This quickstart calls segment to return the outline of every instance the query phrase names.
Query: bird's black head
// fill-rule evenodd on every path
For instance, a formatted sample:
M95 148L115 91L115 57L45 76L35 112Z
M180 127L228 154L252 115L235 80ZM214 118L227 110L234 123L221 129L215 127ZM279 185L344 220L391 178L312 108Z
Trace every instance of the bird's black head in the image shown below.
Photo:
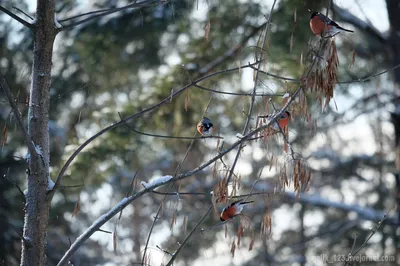
M310 17L310 19L314 18L317 14L318 16L318 12L313 12Z
M285 112L289 118L290 116L291 118L291 113L289 111L285 111Z

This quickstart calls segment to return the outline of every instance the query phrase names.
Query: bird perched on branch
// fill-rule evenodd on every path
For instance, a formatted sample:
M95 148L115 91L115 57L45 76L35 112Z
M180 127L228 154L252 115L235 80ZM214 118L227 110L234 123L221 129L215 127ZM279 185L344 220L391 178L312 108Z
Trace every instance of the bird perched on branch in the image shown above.
M220 219L221 221L225 221L233 218L238 215L240 215L243 210L243 206L253 202L255 201L247 201L239 200L232 203L223 209L220 215Z
M211 136L213 132L214 128L214 127L210 119L206 117L203 117L199 122L197 125L197 129L199 133L203 136Z
M318 12L314 12L310 17L310 27L312 31L315 35L322 35L324 32L325 23L326 21L326 26L325 33L327 36L331 36L331 37L343 31L351 32L355 32L354 31L346 29L340 26L334 21L328 18L324 15Z
M279 127L282 128L282 130L286 130L284 129L288 127L288 126L291 115L289 111L285 111L277 120L277 123L272 124L272 128L278 131L280 131ZM278 123L279 125L278 127Z

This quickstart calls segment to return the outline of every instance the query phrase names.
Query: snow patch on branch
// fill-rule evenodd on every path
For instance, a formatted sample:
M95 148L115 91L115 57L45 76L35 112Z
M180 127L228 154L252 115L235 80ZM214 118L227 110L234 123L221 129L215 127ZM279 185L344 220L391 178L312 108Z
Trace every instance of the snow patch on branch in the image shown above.
M240 139L244 138L244 137L241 133L238 133L237 132L236 137Z
M50 177L49 175L48 177L48 183L47 190L49 191L53 189L55 184Z
M35 150L37 154L37 155L42 156L43 155L42 152L42 147L41 149L40 145L35 145L34 143Z
M287 91L282 97L282 99L284 99L290 97L290 95Z
M167 175L165 176L157 177L151 180L147 183L148 182L142 181L141 184L142 186L147 189L147 188L160 185L165 183L172 179L173 177L171 175Z
M55 13L54 16L54 21L56 28L61 29L62 27L62 26L58 21Z
M35 149L36 154L41 157L43 157L42 150L41 146L40 145L36 145L32 140L33 145ZM30 162L31 156L30 152L29 152L25 155L25 159L27 162L28 163Z

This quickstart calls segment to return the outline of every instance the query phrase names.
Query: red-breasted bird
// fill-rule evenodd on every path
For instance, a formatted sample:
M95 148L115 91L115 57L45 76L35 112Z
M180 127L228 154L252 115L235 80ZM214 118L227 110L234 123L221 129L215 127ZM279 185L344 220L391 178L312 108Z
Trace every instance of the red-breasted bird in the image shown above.
M220 219L221 221L225 221L233 218L238 215L240 215L243 210L243 206L253 202L255 201L248 201L246 202L242 200L239 200L232 203L223 209L220 215Z
M199 122L197 125L197 129L199 133L203 136L211 136L213 132L214 128L214 127L210 119L206 117L203 117Z
M326 20L326 27L325 34L328 36L333 36L340 32L345 31L350 32L354 32L354 31L346 29L340 26L334 21L328 18L324 15L318 12L314 12L310 17L310 27L312 31L315 35L321 35L321 37L324 30L325 22Z
M279 127L279 126L280 126L284 132L284 130L287 126L288 127L289 122L291 115L289 111L285 111L277 120L277 122L273 123L270 127L277 131L280 131ZM269 122L270 117L267 117L267 122ZM279 125L278 127L278 123Z

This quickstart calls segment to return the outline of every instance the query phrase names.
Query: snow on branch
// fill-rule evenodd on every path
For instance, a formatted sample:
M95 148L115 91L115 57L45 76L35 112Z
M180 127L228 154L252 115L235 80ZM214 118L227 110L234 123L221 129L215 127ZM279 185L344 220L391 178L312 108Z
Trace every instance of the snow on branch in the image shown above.
M316 194L312 195L308 195L303 193L300 194L300 198L296 196L296 193L292 192L287 192L283 195L292 200L297 200L301 202L315 206L324 207L330 207L344 211L349 212L354 212L362 219L373 221L380 221L386 214L385 212L373 209L374 208L365 207L355 204L348 204L341 202L337 202L331 201ZM388 217L384 222L393 225L400 224L394 217Z
M149 182L142 181L141 184L145 189L147 189L154 186L159 186L165 183L166 183L173 178L171 175L168 175L159 177L153 179Z

